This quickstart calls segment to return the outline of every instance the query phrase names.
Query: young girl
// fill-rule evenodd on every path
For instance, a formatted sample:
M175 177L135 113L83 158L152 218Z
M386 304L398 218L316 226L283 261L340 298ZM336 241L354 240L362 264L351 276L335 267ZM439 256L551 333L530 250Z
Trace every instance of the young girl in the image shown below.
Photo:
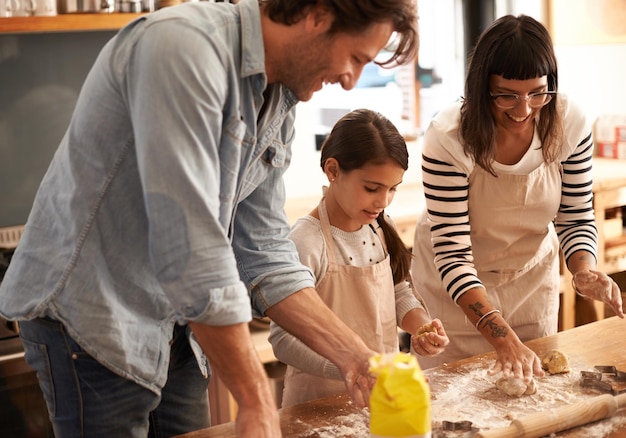
M402 241L384 210L392 200L408 166L408 154L405 141L391 122L377 112L363 109L353 111L339 120L324 143L321 152L321 166L329 181L320 204L307 216L299 219L294 226L290 236L297 246L301 262L310 268L315 276L317 291L330 308L375 351L394 352L399 350L397 326L414 335L427 324L432 324L431 331L421 336L412 336L413 351L429 357L441 353L449 342L440 320L432 320L409 280L411 254ZM311 350L276 324L272 322L270 338L276 357L288 365L283 396L283 407L346 391L341 374L333 364Z

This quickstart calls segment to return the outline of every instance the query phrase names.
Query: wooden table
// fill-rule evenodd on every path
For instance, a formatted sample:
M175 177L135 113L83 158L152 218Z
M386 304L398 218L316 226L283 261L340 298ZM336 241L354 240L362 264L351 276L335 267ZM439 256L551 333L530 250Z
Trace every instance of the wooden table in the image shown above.
M566 376L578 397L568 396L572 403L604 394L604 392L588 388L583 388L579 385L581 370L593 371L595 366L600 365L614 366L621 371L626 371L626 320L612 317L560 332L552 336L533 340L526 343L542 359L549 351L555 349L564 353L568 356L572 372ZM425 371L431 378L431 392L437 396L437 379L447 375L460 380L470 370L479 368L481 363L485 371L493 365L496 353L492 352L465 359L430 370ZM589 429L595 426L607 430L612 420L606 419L592 425L582 426L555 434L556 437L579 438L626 438L626 409L617 412L613 420L619 421L619 427L601 434ZM509 403L515 403L522 406L532 405L534 411L524 412L513 417L521 418L538 411L547 411L567 403L545 400L541 385L544 385L544 392L548 391L548 383L542 383L558 376L549 376L540 380L538 391L534 399L509 399ZM497 402L489 402L489 397L485 397L486 400L480 400L475 420L479 417L482 411L497 408ZM620 383L614 387L624 390L625 385ZM463 418L469 420L473 418ZM493 393L497 392L494 388Z
M591 370L596 365L613 365L619 370L626 370L626 321L613 317L561 332L555 335L531 341L526 344L542 358L550 349L557 349L567 354L571 363L586 366ZM325 428L323 436L333 436L328 433L328 426L336 425L352 415L366 415L367 412L354 406L347 395L343 394L338 396L322 399L280 410L281 426L285 437L313 437L317 435L311 431L316 428ZM487 368L493 364L494 352L462 360L426 372L430 375L433 370L435 375L447 374L450 380L460 376L464 369L483 363ZM235 438L234 423L227 423L180 436L186 438ZM617 413L620 417L624 417L623 426L609 433L604 437L617 438L626 437L626 410ZM558 437L576 437L591 436L583 427L557 434ZM476 409L487 409L482 405ZM607 418L601 422L610 422Z

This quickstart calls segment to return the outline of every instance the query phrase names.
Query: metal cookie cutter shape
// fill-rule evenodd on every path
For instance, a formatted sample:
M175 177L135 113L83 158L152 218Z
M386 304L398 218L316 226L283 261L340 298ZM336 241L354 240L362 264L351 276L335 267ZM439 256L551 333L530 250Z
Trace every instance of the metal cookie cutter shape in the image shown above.
M617 377L617 373L624 374L615 370L615 367L595 366L596 371L581 371L581 376L580 385L584 387L596 389L603 392L611 393L613 396L621 393L626 392L626 388L623 385L616 387L616 381L623 381L623 377ZM605 379L605 374L607 375Z
M432 438L471 438L477 433L479 429L473 426L471 421L458 421L460 422L443 421L440 427L434 428L432 432Z
M617 370L615 366L609 366L599 365L594 367L600 373L612 375L614 380L622 381L626 381L626 372L624 372Z

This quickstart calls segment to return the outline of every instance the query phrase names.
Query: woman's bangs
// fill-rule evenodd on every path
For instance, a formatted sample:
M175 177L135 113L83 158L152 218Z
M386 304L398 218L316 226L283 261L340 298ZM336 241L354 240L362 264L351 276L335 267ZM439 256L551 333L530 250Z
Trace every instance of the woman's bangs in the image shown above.
M497 49L492 58L492 65L490 70L490 74L501 75L506 79L515 80L524 80L536 78L553 74L553 70L550 66L548 59L535 51L527 44L513 43L509 44L503 44Z

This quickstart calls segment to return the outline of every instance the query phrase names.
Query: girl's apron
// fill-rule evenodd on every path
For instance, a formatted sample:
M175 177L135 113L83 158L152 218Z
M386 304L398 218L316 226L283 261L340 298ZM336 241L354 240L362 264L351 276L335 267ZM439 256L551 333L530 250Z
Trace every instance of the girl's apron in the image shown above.
M528 175L500 174L497 178L476 165L469 178L469 215L471 226L472 251L478 275L486 289L489 301L502 315L522 341L528 340L556 333L558 322L559 294L559 248L558 239L552 222L558 210L561 198L561 167L559 162L542 165ZM418 357L422 367L427 368L493 350L492 345L486 341L457 305L451 299L442 284L440 276L433 263L434 253L431 242L430 226L425 211L418 221L415 239L415 256L412 272L416 287L428 306L433 318L440 318L451 342L442 354L433 358Z
M323 198L318 207L321 228L324 236L328 261L328 269L322 280L317 283L316 289L322 299L338 317L360 336L368 347L377 352L397 352L399 347L396 317L394 283L388 254L383 261L373 265L361 267L339 264L336 258L336 251L324 200ZM285 377L285 389L283 393L283 407L347 391L343 381L327 379L311 375L288 365ZM380 241L384 243L383 231L377 231ZM319 325L325 322L319 321Z

